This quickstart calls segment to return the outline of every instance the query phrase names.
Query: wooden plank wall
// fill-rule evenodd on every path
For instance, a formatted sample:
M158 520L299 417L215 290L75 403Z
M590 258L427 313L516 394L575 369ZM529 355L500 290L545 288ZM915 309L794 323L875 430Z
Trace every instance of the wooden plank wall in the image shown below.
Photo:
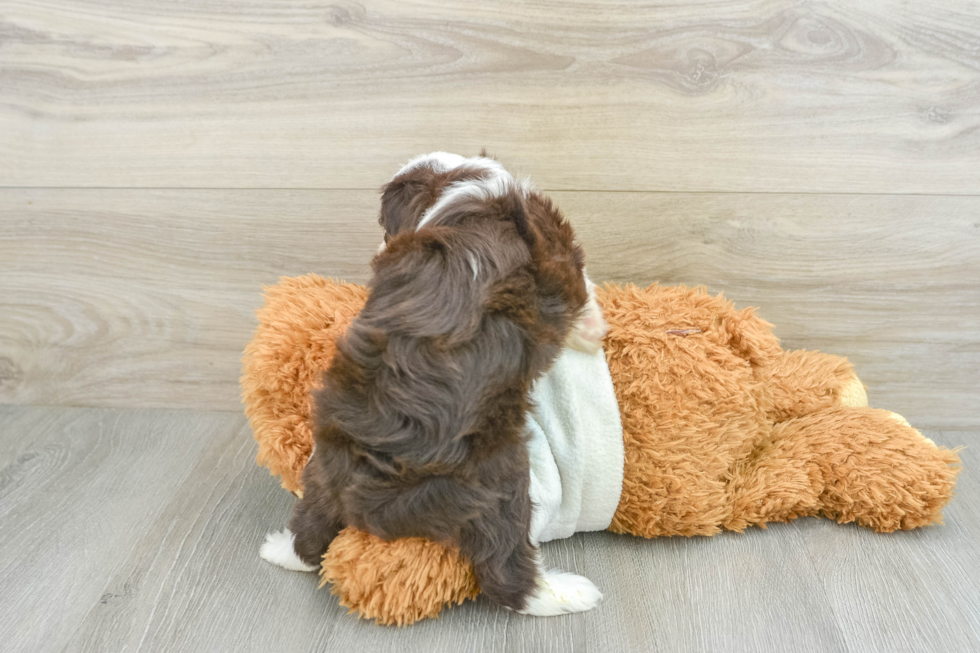
M743 305L759 305L788 347L817 348L854 359L874 404L896 410L924 428L968 429L980 422L980 1L793 2L773 0L632 4L612 1L279 3L241 0L177 1L0 0L0 403L236 409L239 355L252 330L261 287L282 275L315 272L363 282L378 238L376 189L412 154L439 149L471 154L483 147L554 195L579 231L597 280L703 284Z

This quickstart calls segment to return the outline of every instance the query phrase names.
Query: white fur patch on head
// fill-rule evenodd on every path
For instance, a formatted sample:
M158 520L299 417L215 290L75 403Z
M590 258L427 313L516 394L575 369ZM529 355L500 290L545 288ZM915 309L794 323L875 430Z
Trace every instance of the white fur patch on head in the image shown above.
M514 183L525 196L533 190L530 181L526 178L517 183L499 161L488 157L480 156L466 158L461 155L439 151L415 156L393 176L393 179L417 167L426 166L437 172L447 172L464 165L471 168L488 172L487 178L461 181L449 185L442 193L436 203L425 212L416 228L420 228L432 220L453 202L465 197L474 197L488 199L500 196L509 191ZM378 251L385 249L383 244Z
M479 269L479 263L475 255L471 253L467 253L469 263L473 272L473 278L474 282L478 277Z
M523 177L517 182L523 195L526 197L536 190L535 186L531 181L529 177Z
M464 199L474 199L482 201L487 201L504 195L516 187L523 191L523 186L517 184L513 178L502 167L498 169L489 169L492 174L485 178L460 181L450 184L442 193L436 203L426 210L418 224L417 229L438 218L443 212L451 208L453 204Z
M427 165L437 172L446 172L462 165L467 159L461 155L440 151L419 155L413 158L396 173L393 178L398 176L412 169L423 165Z
M548 570L539 575L535 592L528 599L525 607L520 613L536 616L556 616L569 613L588 611L595 607L602 598L602 594L590 580L582 576L555 570Z
M466 158L456 154L439 151L416 156L397 172L395 178L419 166L427 166L438 172L447 172L462 166L486 173L484 177L457 181L444 188L436 202L425 211L416 227L416 231L437 219L457 202L466 199L475 199L479 201L486 201L503 196L515 189L526 197L534 190L528 177L516 181L499 162L489 157L479 156ZM477 279L479 272L479 262L471 253L469 260L473 273L473 280ZM382 242L377 250L380 254L386 247L386 243Z
M496 174L505 175L509 176L509 174L500 162L488 157L479 156L475 157L471 157L464 160L465 164L470 167L486 170Z
M317 567L308 565L302 561L295 552L295 535L287 528L280 532L273 532L266 535L265 541L260 548L260 558L288 570L307 572L317 571Z

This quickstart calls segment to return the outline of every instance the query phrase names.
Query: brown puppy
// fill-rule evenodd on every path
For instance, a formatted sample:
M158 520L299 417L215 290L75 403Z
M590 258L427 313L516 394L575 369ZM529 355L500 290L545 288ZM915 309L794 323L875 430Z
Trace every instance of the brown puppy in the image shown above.
M442 154L407 165L384 190L380 223L385 229L385 245L374 261L367 303L344 337L315 397L315 452L304 472L304 497L296 506L289 530L270 537L261 553L266 559L291 569L314 569L340 529L350 524L386 539L415 536L456 544L473 564L482 591L494 601L513 609L544 615L591 608L601 595L586 578L542 571L529 533L532 509L529 494L529 462L524 441L531 383L550 368L588 302L583 255L571 228L548 199L517 182L492 159L460 159L449 169Z

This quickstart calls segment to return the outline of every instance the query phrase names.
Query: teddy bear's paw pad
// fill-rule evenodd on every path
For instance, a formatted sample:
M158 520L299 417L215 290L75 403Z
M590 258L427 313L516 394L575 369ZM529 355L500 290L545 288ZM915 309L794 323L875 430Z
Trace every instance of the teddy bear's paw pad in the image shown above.
M265 541L260 548L260 558L288 570L307 572L317 571L317 567L308 565L301 560L294 550L295 536L288 528L280 532L273 532L266 535Z
M898 422L913 429L916 435L935 448L937 446L934 441L926 437L916 429L900 414L888 411L888 416Z
M555 616L568 613L587 611L595 607L603 595L590 580L581 576L556 570L548 570L538 579L536 591L528 599L526 607L520 613L536 616Z
M869 404L865 386L855 374L850 380L844 382L837 393L840 401L839 405L846 407L867 407Z

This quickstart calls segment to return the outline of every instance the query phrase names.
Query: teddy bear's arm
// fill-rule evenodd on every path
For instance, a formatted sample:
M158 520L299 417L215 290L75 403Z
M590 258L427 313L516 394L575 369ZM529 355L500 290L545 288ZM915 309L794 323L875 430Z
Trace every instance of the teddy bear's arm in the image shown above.
M382 625L409 625L419 620L437 616L444 607L475 599L480 592L472 566L455 548L421 538L403 538L389 542L348 526L335 538L323 560L321 571L321 585L332 583L331 591L340 598L340 603L363 618L372 619Z

